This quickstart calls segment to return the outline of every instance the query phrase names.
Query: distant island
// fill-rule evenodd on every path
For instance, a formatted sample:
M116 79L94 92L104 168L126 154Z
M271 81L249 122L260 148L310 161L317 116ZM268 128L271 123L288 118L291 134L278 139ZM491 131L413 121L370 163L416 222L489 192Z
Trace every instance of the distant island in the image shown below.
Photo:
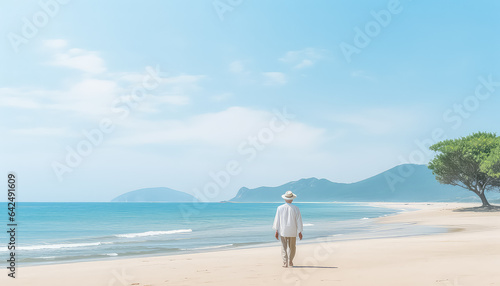
M332 182L326 179L309 178L291 182L275 187L260 187L252 189L244 187L239 190L237 194L230 202L282 202L281 195L289 189L298 195L297 202L371 202L375 201L384 202L477 202L478 198L472 193L459 187L440 184L426 165L403 164L364 180L350 184ZM499 193L492 193L488 195L493 199L500 199Z
M147 188L135 190L121 195L111 200L113 202L194 202L198 201L195 197L189 194L168 188L162 187L155 188Z
M282 202L281 195L289 189L298 195L297 202L479 202L478 197L470 191L454 186L440 184L426 165L403 164L364 180L353 183L335 183L326 179L308 178L290 182L274 187L260 187L252 189L241 187L235 197L225 202L229 203L244 202ZM197 202L197 198L189 194L163 187L145 188L125 193L113 199L112 202ZM500 202L500 193L492 192L487 195L492 202Z

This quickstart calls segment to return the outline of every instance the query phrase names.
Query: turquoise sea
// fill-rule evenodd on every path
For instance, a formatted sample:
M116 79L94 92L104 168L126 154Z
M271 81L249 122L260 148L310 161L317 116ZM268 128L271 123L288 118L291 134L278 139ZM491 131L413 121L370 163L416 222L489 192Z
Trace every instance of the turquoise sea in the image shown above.
M149 256L178 254L260 246L277 245L272 227L276 209L281 203L18 203L16 215L17 227L17 242L16 255L19 265L62 263L91 260L112 259L139 256ZM442 231L441 229L413 225L395 224L375 224L373 218L394 214L402 210L387 209L347 203L296 203L302 214L304 226L304 239L298 243L307 243L326 237L336 240L414 235ZM7 256L7 232L2 231L1 242L5 247L0 248L0 256ZM1 224L7 229L7 216L2 216Z

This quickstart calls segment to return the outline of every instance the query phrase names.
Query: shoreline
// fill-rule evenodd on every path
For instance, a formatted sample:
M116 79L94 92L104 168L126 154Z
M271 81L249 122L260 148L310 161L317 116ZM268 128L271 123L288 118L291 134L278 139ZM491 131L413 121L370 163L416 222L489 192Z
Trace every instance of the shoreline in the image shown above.
M147 257L122 258L122 259L20 267L17 279L8 278L4 268L1 279L3 285L163 285L232 285L236 283L243 285L458 285L500 285L500 275L495 266L500 258L500 248L495 241L500 235L500 221L495 213L474 213L452 212L457 208L478 205L467 203L368 203L373 206L397 209L414 209L409 211L374 219L375 223L387 224L400 223L445 227L448 231L443 233L400 237L340 241L330 241L326 238L316 242L298 242L295 263L296 267L282 269L278 244L272 246L236 249L187 254Z
M262 218L262 213L269 213L265 216L266 224L261 220L253 226L261 229L252 232L250 237L245 238L243 230L233 231L229 229L224 232L228 235L227 239L219 239L215 233L210 233L206 240L199 232L205 230L198 224L185 224L174 223L167 227L152 224L146 227L140 227L133 230L125 226L127 219L116 223L121 226L119 231L103 232L101 228L94 236L92 231L87 235L69 235L64 239L58 239L46 236L47 240L41 238L31 242L26 241L18 248L19 254L18 264L25 267L32 266L51 265L95 261L104 261L120 259L187 254L244 248L251 248L267 246L272 246L274 241L269 236L269 225L275 210L272 206L267 211L263 210L259 214ZM298 203L305 207L308 214L304 226L308 234L305 239L309 242L313 242L318 238L340 233L347 234L359 233L365 228L373 229L375 225L367 221L361 222L355 221L365 217L372 218L395 213L397 210L381 208L379 209L357 203L339 203L335 204L327 203L302 204ZM183 205L173 203L169 208L175 210ZM134 209L137 205L133 203L122 210ZM321 220L330 225L319 228ZM195 232L186 237L177 233ZM103 206L99 203L98 209L108 208L107 203ZM162 238L154 235L164 233L165 243ZM36 233L24 235L32 238L36 237ZM244 202L245 208L256 208ZM212 219L210 223L219 224L217 220ZM265 204L256 203L260 209ZM8 249L0 249L0 254L6 251ZM32 224L29 229L37 229ZM141 242L141 236L147 237ZM228 207L222 206L221 211ZM235 210L234 206L228 209ZM282 203L272 204L277 206ZM356 224L356 228L351 227ZM219 203L210 203L215 205Z
M402 225L394 223L392 227L386 227L383 231L377 221L377 219L387 216L392 216L408 210L403 210L399 207L395 207L390 203L354 202L299 202L299 204L331 204L350 205L362 207L377 207L391 212L387 214L344 220L339 220L335 226L328 226L331 228L341 232L337 234L328 234L320 236L314 235L311 237L308 236L300 243L305 244L317 243L322 240L327 239L334 242L366 239L379 239L393 237L400 237L431 234L441 232L430 227L426 229L422 228L418 229L410 225ZM205 253L223 251L230 251L240 249L271 247L277 245L275 240L270 239L265 242L233 243L204 247L183 249L181 248L168 252L162 251L131 255L116 255L103 254L90 257L84 257L72 259L55 259L51 260L37 261L19 261L18 264L27 267L72 264L86 262L98 262L113 261L125 259L135 259L179 255L186 255L200 253ZM375 236L373 232L385 233ZM371 235L366 235L368 229L371 231Z

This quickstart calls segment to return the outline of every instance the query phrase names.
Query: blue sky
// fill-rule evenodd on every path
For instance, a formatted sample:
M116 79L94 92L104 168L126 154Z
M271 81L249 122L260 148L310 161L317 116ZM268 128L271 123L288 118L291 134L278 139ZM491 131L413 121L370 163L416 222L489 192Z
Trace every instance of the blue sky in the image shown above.
M2 120L0 150L2 172L16 171L19 177L20 201L107 201L122 193L144 187L168 187L214 200L231 199L240 187L274 186L305 177L325 178L338 182L358 181L403 163L426 163L432 155L423 149L437 139L464 136L476 131L499 132L500 74L498 1L444 1L229 1L113 1L44 0L40 1L1 1L0 6L0 33L4 36L0 46L0 116Z

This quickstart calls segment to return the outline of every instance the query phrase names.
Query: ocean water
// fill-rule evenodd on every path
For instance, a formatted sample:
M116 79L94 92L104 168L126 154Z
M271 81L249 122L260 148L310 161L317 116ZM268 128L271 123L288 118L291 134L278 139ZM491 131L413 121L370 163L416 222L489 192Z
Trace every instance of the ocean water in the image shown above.
M272 227L276 209L281 203L87 203L18 203L16 217L18 223L16 256L20 265L46 264L143 256L166 255L271 245L277 245ZM328 237L338 240L414 235L443 231L440 229L413 225L391 224L375 224L371 219L392 214L401 210L386 209L346 203L296 203L302 214L304 226L304 239L300 243L313 242L319 238ZM8 234L3 230L0 243L6 245L0 249L0 256L7 256ZM0 221L6 229L7 216L3 216Z

